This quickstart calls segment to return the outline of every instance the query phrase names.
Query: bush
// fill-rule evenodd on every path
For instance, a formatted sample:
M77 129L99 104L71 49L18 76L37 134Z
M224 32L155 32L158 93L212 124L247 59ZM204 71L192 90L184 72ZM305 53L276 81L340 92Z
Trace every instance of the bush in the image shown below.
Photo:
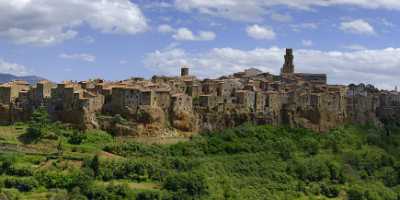
M312 158L301 160L296 164L295 169L297 175L300 179L304 181L315 182L321 181L325 179L330 179L330 173L331 173L329 168L327 165L325 160L317 157L318 158Z
M15 165L17 166L11 166L6 173L9 175L16 176L32 176L33 174L33 170L31 166L21 166Z
M320 186L321 190L321 194L322 194L327 197L332 198L338 197L338 196L340 192L340 188L337 186L330 183L322 183Z
M47 188L64 188L70 190L76 187L83 189L87 188L90 184L92 180L92 179L88 174L86 171L77 171L72 171L41 171L35 174L35 178L39 181L41 185L45 186Z
M81 133L82 132L75 131L70 137L68 141L68 143L72 144L77 145L81 144L87 137L85 134Z
M350 200L397 200L397 196L396 192L395 192L390 189L385 187L382 183L378 182L373 183L355 184L354 184L350 186L351 187L347 190L348 198Z
M187 196L187 195L194 198L198 198L200 197L208 194L208 186L206 181L205 176L198 173L182 173L178 174L174 174L167 177L165 182L164 184L164 188L175 193L179 195Z
M88 198L88 199L99 200L118 200L129 199L133 199L135 198L134 194L130 191L127 185L117 185L111 184L105 187L106 186L100 186L92 184L90 187L85 193Z
M98 130L91 130L84 133L85 134L85 138L84 143L87 144L104 144L113 142L113 137L109 134L106 132Z
M6 178L4 182L4 186L7 188L15 188L22 192L28 192L38 187L39 183L33 178L32 177L24 178L19 178L9 177L11 178Z
M285 138L281 138L276 142L275 143L275 148L278 153L283 160L287 160L293 157L293 152L295 152L295 148L296 148L294 143L290 140Z
M161 200L162 196L160 192L152 191L147 191L139 193L136 196L136 200Z

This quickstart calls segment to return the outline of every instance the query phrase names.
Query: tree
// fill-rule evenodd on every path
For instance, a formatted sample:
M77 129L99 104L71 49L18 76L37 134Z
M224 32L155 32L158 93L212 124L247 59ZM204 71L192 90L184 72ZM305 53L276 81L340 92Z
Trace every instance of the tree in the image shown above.
M62 140L60 140L57 146L57 154L60 156L62 156L63 152L63 147Z
M99 175L100 169L100 163L99 156L97 155L95 155L90 164L90 168L93 170L95 178L96 177Z
M36 109L32 114L27 131L28 136L29 136L34 139L38 139L42 137L48 130L50 122L49 116L46 109L42 107Z
M208 194L208 187L205 176L201 174L197 173L179 173L181 174L177 174L169 176L168 176L164 184L164 188L171 191L175 192L177 196L181 196L182 198L180 199L185 199L186 196L198 198L200 197Z

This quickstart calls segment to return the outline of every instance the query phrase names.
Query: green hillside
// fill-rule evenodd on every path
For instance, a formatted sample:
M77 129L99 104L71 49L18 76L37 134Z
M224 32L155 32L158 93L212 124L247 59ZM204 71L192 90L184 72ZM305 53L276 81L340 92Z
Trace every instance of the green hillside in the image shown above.
M224 199L339 199L362 200L400 200L400 131L394 123L382 130L371 126L343 126L322 135L304 129L276 128L265 126L244 125L240 127L219 132L204 134L193 137L190 141L167 145L153 145L138 143L132 138L115 138L111 135L100 131L92 131L84 133L70 129L61 124L47 122L45 113L37 112L30 123L0 128L0 182L1 192L0 199L97 199L137 199L141 200L160 199L213 199L217 200Z

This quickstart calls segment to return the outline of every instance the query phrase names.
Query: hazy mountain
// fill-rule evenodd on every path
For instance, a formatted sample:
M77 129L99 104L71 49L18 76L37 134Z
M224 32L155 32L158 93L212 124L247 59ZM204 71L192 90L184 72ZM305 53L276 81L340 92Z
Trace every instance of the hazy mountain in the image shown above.
M17 76L10 74L0 73L0 83L5 83L14 80L24 80L31 84L35 84L39 81L44 79L44 78L36 76Z

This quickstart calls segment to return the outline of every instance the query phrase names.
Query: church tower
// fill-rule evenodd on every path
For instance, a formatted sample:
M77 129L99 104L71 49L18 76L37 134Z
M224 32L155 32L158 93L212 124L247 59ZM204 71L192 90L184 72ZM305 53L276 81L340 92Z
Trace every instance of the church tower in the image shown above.
M189 68L185 66L181 68L181 77L184 77L189 76Z
M294 72L294 64L293 59L294 61L293 50L289 48L287 49L286 50L286 54L284 58L285 58L285 62L281 70L281 74L293 74Z

